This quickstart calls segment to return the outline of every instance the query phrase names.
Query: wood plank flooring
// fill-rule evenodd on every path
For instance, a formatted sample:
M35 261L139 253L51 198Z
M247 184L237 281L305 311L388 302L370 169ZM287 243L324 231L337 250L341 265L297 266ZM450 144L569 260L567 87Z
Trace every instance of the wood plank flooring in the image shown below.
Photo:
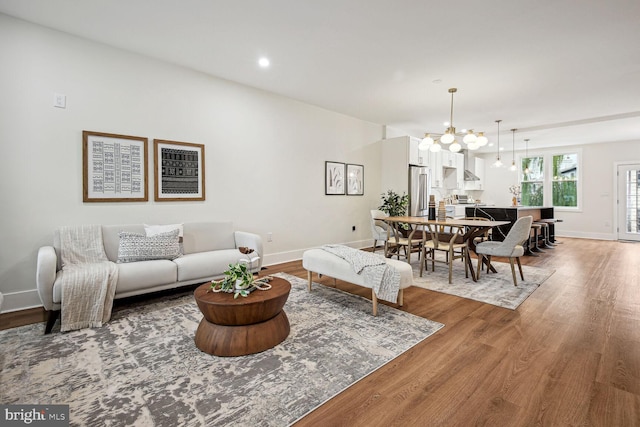
M539 257L523 257L523 264L555 269L555 273L515 311L414 287L406 290L403 310L446 324L443 329L332 399L299 421L295 426L530 426L535 425L640 426L640 244L563 238L557 248ZM34 310L29 313L0 315L0 327L42 321L42 311ZM285 272L302 278L307 276L299 261L269 267L265 273ZM371 290L339 281L336 287L368 298ZM333 279L325 277L319 279L314 275L314 280L332 286Z

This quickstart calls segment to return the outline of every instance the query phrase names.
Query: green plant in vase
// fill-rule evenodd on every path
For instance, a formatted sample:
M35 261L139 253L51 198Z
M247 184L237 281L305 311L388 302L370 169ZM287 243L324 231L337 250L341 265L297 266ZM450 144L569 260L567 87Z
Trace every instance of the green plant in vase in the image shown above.
M267 290L272 287L268 283L272 278L268 276L257 280L250 271L247 264L239 262L234 264L229 264L229 268L224 273L224 278L218 281L213 280L211 283L210 291L215 292L221 292L234 293L234 298L240 296L247 297L249 293L256 289L263 290Z
M404 192L402 196L392 190L387 190L387 192L381 194L382 202L378 209L386 213L390 216L406 216L409 203L409 195L405 194ZM401 230L408 231L410 227L408 223L399 223L398 226Z

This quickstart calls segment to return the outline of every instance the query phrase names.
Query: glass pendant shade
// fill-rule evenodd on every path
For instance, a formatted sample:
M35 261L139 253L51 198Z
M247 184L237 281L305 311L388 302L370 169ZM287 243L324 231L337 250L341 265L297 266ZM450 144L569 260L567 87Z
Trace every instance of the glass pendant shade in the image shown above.
M454 135L450 133L446 132L440 139L440 141L444 144L448 144L452 143L455 139Z
M464 143L469 144L477 142L477 137L472 131L468 131L467 135L464 136L463 141Z
M501 161L499 155L496 160L493 164L492 166L495 167L502 167L503 165L503 163Z
M456 141L455 141L450 145L449 150L452 152L459 152L461 149L462 148L460 144Z
M433 138L431 138L429 134L425 134L425 139L424 137L418 146L420 150L424 151L428 150L430 146L434 144L434 142Z
M476 142L472 142L474 143L469 143L467 146L469 150L475 150L479 149L479 144Z
M432 152L437 152L441 151L441 145L436 141L430 146L429 151Z
M512 160L512 163L509 169L510 171L515 172L517 169L515 162L515 160Z
M484 132L479 132L477 137L476 142L480 148L484 146L487 145L488 141L488 138L485 137L483 133Z

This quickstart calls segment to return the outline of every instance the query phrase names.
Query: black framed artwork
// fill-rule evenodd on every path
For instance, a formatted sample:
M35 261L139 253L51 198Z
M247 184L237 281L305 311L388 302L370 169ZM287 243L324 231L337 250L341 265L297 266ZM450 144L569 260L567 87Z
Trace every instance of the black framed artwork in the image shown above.
M325 195L345 195L345 164L340 162L325 161Z
M346 191L346 195L364 195L364 166L356 164L347 164L346 169L346 184L347 182Z

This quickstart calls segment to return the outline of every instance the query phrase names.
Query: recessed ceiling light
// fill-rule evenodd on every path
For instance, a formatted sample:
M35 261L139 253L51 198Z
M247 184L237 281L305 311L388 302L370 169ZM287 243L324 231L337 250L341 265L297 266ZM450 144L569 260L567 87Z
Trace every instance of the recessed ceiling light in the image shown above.
M258 63L261 68L265 68L269 67L270 63L269 59L265 57L263 57L259 59Z
M431 82L434 84L438 84L442 83L442 79L436 79Z

